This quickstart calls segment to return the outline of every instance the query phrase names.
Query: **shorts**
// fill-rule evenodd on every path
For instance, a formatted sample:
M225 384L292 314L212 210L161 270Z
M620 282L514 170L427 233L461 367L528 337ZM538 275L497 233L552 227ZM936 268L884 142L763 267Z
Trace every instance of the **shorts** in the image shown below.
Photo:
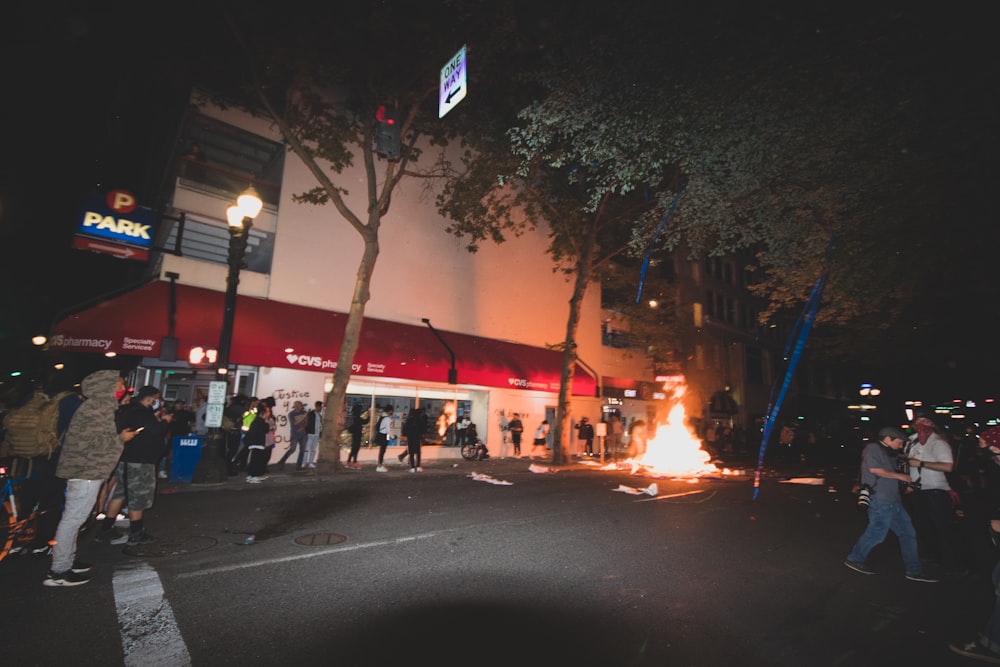
M116 468L116 486L113 497L115 499L124 499L126 508L131 511L142 511L152 507L156 488L156 464L119 462Z
M535 438L533 444L536 446L544 446L547 444L545 439L543 438Z

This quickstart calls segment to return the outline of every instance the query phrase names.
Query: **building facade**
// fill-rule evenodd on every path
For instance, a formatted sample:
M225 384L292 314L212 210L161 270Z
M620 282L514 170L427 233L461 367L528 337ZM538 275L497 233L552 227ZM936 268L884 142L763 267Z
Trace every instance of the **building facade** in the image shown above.
M63 319L53 330L49 345L52 352L115 353L138 358L140 381L162 387L165 398L196 405L205 399L215 372L206 353L216 347L221 326L230 239L224 214L239 193L252 184L265 203L249 232L238 288L230 363L235 366L228 393L275 397L279 444L287 438L286 416L295 400L310 406L329 392L363 247L361 238L332 206L297 203L293 197L315 187L315 178L266 122L235 109L191 108L181 129L147 272L149 281ZM554 422L562 353L552 348L564 340L571 284L552 269L544 227L470 254L460 240L448 234L423 181L403 178L393 193L390 211L383 217L361 344L355 360L345 409L357 403L371 411L392 404L397 421L413 406L425 407L435 426L426 441L448 447L456 444L455 421L466 412L493 453L511 452L502 426L517 412L529 437L542 419ZM666 368L653 363L644 352L619 343L608 332L615 315L602 307L599 283L588 289L577 334L579 360L572 393L574 419L585 416L596 422L615 412L627 426L640 419L652 427L665 418L672 385L687 385L686 410L699 436L724 425L752 432L759 424L779 368L781 331L760 329L740 258L689 260L674 254L677 353ZM347 188L346 204L364 220L368 190L361 167L334 178Z

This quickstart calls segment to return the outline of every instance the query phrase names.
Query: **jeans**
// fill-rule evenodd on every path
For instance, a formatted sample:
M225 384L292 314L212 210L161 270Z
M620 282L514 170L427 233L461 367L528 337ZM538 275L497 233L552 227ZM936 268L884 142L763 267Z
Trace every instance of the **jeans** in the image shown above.
M76 556L79 528L84 525L95 505L102 484L102 480L92 480L70 479L67 483L64 510L55 534L56 543L53 549L51 570L56 573L61 573L71 569Z
M306 434L293 434L290 438L290 442L286 451L279 460L279 464L284 465L287 460L298 447L297 468L301 469L303 466L308 435Z
M908 513L900 502L880 503L877 498L872 498L868 511L868 527L858 540L847 557L851 561L864 563L873 548L884 541L889 531L893 532L898 540L906 574L923 574L923 568L918 554L916 533Z
M319 434L309 434L306 436L305 455L302 465L310 465L314 464L317 456L320 436Z

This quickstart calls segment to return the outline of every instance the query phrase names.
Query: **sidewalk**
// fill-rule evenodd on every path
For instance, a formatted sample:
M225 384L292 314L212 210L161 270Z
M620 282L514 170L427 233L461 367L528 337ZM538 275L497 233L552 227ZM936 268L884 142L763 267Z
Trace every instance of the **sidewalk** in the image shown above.
M283 466L276 463L284 452L284 448L276 448L272 455L264 485L281 485L301 483L331 481L335 476L350 475L396 476L407 473L409 469L407 461L400 462L398 457L405 449L397 446L386 449L384 464L388 471L380 474L376 471L378 447L363 447L359 452L358 460L361 469L342 468L341 473L335 473L331 466L318 462L315 469L296 470L295 454ZM527 470L532 463L547 466L551 465L551 458L532 460L524 455L520 458L492 456L486 461L468 461L463 458L458 447L432 446L422 447L422 474L468 474L472 472L490 473L503 470ZM167 479L158 480L157 494L168 494L233 487L254 487L247 484L245 470L231 476L221 482L205 483L171 481ZM348 449L341 448L341 466L347 457ZM567 466L574 466L577 459L573 459Z

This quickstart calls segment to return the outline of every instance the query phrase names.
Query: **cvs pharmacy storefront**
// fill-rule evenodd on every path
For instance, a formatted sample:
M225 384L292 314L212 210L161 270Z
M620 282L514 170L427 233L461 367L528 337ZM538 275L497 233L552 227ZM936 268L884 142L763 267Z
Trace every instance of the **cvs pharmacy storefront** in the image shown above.
M370 408L392 405L399 416L418 403L426 409L432 421L445 417L441 443L448 447L454 421L465 409L492 451L501 455L501 416L518 412L530 432L556 404L559 386L562 352L460 333L433 330L421 322L407 323L365 318L348 388L348 407L358 401ZM161 387L167 400L183 400L193 405L204 399L215 371L208 362L222 326L224 293L155 279L62 320L55 325L49 340L50 352L130 355L139 358L141 381ZM308 406L325 399L335 370L347 314L240 295L236 305L230 359L235 368L230 393L274 397L279 421L279 445L288 440L286 416L296 399ZM575 400L596 403L596 380L578 365L572 393Z

